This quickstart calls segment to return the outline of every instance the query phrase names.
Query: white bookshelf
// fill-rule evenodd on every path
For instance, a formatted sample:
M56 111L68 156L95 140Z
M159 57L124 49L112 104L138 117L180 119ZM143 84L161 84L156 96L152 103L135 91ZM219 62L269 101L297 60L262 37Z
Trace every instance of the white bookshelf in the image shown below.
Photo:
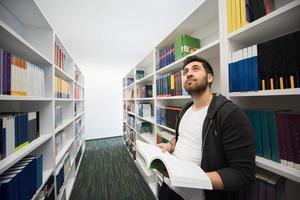
M127 78L134 78L134 83L128 86L123 83L123 103L126 105L130 103L136 104L146 102L152 104L153 118L149 119L143 118L134 113L124 110L124 118L125 124L129 113L137 120L149 121L154 127L154 134L145 135L136 133L137 140L141 140L156 144L157 131L166 131L175 135L175 129L156 123L156 107L173 106L182 106L191 100L191 96L168 96L164 97L156 95L156 81L161 75L182 70L184 57L162 68L157 70L159 59L159 54L158 50L165 48L173 42L174 42L176 37L182 34L187 34L200 39L202 47L188 56L195 55L205 58L212 65L214 72L214 80L212 86L212 93L219 92L226 96L234 102L244 108L273 109L279 110L288 109L294 110L299 112L300 88L279 90L271 90L244 92L235 92L229 93L228 68L228 53L256 44L269 40L300 29L300 0L274 0L275 10L269 14L230 33L227 32L227 18L226 1L222 0L205 0L200 6L193 11L172 31L124 76L123 82L125 83ZM291 187L300 187L300 170L283 165L260 157L256 157L256 165L259 167L280 175L287 178L286 193L292 193L292 200L297 192ZM153 82L153 97L149 98L136 98L136 89L150 82ZM143 79L136 80L135 73L136 69L144 69L146 73ZM134 98L126 96L134 89ZM142 169L143 167L137 157L136 164ZM144 170L140 170L143 174L147 174ZM132 127L126 126L127 129Z
M69 199L76 177L81 160L75 171L75 157L79 152L79 148L82 147L82 158L85 147L85 136L84 120L85 116L84 109L84 77L70 53L42 12L34 0L25 0L20 2L15 0L9 1L5 0L0 2L0 48L1 48L39 67L44 71L45 77L45 96L18 96L0 95L0 112L28 112L39 111L40 129L40 136L19 150L0 161L0 175L28 154L39 154L43 155L43 180L42 184L31 199L35 200L46 183L50 176L54 175L54 185L55 199L59 199L62 194L56 195L56 173L66 153L76 148L71 158L73 161L64 184L64 188L66 188L67 199ZM65 99L56 98L54 94L55 88L55 77L59 77L70 84L70 99ZM59 44L65 55L65 71L55 65L54 44L55 42ZM55 136L60 130L64 130L66 138L63 142L63 147L59 153L55 156ZM63 111L62 120L62 124L56 128L54 123L55 117L55 105L60 105ZM82 126L80 129L80 137L75 137L75 120L82 119ZM82 93L79 99L75 99L75 85L79 86ZM75 117L74 104L78 105L77 115ZM75 80L75 69L79 74L79 80Z

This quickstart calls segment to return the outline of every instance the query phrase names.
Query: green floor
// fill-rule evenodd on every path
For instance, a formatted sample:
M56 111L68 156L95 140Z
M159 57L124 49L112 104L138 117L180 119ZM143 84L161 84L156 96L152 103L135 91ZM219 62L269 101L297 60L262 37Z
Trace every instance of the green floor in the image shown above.
M70 199L73 200L145 200L153 200L155 198L148 186L144 181L136 166L125 147L122 141L122 137L116 137L112 138L86 141L86 148Z

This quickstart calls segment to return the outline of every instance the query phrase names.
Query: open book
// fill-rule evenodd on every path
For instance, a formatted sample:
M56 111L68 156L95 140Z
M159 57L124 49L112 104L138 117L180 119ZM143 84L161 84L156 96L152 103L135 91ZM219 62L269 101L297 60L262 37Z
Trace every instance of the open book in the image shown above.
M137 145L137 149L144 159L148 168L155 169L159 171L167 171L169 176L170 180L172 186L181 187L193 188L202 189L212 189L212 184L209 178L206 174L201 168L201 167L191 162L179 160L179 159L167 152L162 153L161 149L153 145L152 145L139 141L136 141Z

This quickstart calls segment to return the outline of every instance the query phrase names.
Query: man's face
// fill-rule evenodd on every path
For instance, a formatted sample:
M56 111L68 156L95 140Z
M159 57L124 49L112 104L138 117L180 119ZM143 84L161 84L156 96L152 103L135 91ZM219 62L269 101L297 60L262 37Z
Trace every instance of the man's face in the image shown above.
M212 82L212 75L210 74L207 75L204 67L202 63L198 61L194 61L185 66L185 67L183 70L183 79L184 87L186 90L190 95L195 94L200 94L204 92L207 88L208 87L210 82Z

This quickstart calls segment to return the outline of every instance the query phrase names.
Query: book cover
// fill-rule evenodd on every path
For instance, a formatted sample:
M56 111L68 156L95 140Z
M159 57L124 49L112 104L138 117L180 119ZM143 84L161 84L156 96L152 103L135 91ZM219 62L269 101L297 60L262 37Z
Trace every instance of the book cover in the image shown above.
M183 161L178 159L174 156L167 152L163 153L161 151L158 147L142 142L138 140L137 143L137 148L140 153L143 157L146 163L146 166L151 169L155 169L159 171L165 171L168 173L170 180L172 186L179 187L205 189L212 190L212 184L209 178L206 174L201 168L201 167L191 162Z

